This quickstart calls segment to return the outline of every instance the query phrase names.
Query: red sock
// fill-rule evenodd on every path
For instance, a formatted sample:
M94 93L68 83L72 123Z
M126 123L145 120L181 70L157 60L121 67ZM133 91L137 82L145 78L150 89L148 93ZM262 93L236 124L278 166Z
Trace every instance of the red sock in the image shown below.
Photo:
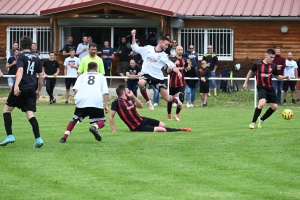
M142 89L140 89L140 91L145 100L148 101L150 100L147 94L146 88Z
M102 121L97 121L96 124L98 127L95 128L99 129L103 128L105 124L104 125L104 121L100 120Z
M71 132L76 124L74 121L70 121L67 126L66 131L67 131Z

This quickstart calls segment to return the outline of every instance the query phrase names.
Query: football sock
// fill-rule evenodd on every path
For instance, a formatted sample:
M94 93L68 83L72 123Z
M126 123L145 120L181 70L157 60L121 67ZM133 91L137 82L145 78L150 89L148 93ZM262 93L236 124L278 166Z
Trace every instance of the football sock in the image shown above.
M167 105L167 110L168 114L171 114L172 106L172 102L168 102Z
M171 101L178 104L178 102L177 98L174 98L174 97L170 95L170 99L171 99L173 100ZM171 97L172 97L173 98L171 98Z
M168 127L165 128L167 132L173 132L182 131L180 129L176 128L166 128Z
M30 125L31 123L32 128L35 138L36 139L40 137L39 126L39 125L35 117L33 117L29 119Z
M261 120L265 121L263 120L265 120L272 115L275 111L276 110L274 110L270 107L266 112L261 118Z
M99 121L98 121L94 124L96 125L92 125L94 126L98 129L100 129L104 127L105 123L105 122L101 120Z
M176 112L176 114L179 114L181 110L179 107L177 107Z
M257 107L256 107L253 118L252 122L255 123L256 123L257 119L261 113L262 109L260 109Z
M146 88L147 87L142 87L141 86L140 91L145 100L148 101L150 100L147 93Z
M69 122L66 128L66 132L67 131L71 132L76 124L73 120Z
M12 122L11 113L3 113L4 122L5 128L7 135L13 134L12 133Z

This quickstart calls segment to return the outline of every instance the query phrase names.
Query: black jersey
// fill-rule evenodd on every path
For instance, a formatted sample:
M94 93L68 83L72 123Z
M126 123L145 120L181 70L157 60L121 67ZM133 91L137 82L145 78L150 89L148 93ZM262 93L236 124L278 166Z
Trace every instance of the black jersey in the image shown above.
M269 64L265 64L262 59L259 61L255 62L251 70L254 72L255 72L257 84L257 87L269 88L273 88L272 81L272 74L276 76L278 75L278 73L276 65L273 63Z
M135 106L133 101L125 99L119 98L112 102L111 109L111 110L116 111L124 123L128 126L130 130L134 130L143 122L144 118L140 116L136 110Z
M42 71L42 67L40 59L34 53L30 52L22 52L24 53L19 53L17 56L17 65L16 63L17 69L22 68L23 68L23 75L19 85L19 89L22 90L22 89L25 90L35 88L35 87L37 83L36 73L41 73Z
M185 68L188 67L187 58L183 57L182 58L172 57L171 60L173 62L179 61L179 64L176 64L176 66L181 74L182 74L182 78L179 78L177 74L178 73L176 73L172 71L170 74L170 87L175 88L185 86L185 81L184 76L185 78Z

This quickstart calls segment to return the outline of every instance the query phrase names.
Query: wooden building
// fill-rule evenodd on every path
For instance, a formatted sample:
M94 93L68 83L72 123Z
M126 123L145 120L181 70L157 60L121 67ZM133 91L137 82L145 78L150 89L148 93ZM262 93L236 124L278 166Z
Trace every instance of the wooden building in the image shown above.
M7 50L11 49L12 42L19 39L24 35L30 35L42 53L42 57L46 59L49 51L55 51L62 68L62 57L58 51L67 43L67 35L73 35L75 44L79 44L83 35L92 36L94 42L98 44L98 48L100 52L104 41L108 40L113 48L117 50L120 36L127 36L130 41L130 29L135 28L138 32L137 38L141 41L141 45L147 44L147 39L151 33L155 33L157 38L167 33L187 50L189 44L194 44L196 51L200 57L206 52L207 44L212 44L219 58L219 72L222 68L232 66L236 63L242 63L240 75L244 76L254 61L263 58L265 49L278 47L282 47L282 56L286 57L289 50L293 53L295 61L300 58L300 31L299 27L300 19L300 1L294 0L275 0L271 1L245 0L184 0L163 0L159 1L151 0L70 0L63 1L57 0L28 0L24 1L10 0L1 0L3 6L0 10L0 58L4 64ZM115 71L118 58L116 54L113 64L113 75L117 75Z

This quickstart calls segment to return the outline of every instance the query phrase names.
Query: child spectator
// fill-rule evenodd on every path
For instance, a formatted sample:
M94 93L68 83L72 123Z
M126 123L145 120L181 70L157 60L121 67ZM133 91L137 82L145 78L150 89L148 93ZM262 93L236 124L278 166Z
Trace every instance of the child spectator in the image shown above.
M210 71L208 67L208 64L206 60L202 60L201 63L201 67L197 72L197 74L200 79L200 96L203 102L203 107L206 107L207 105L207 99L209 91L209 83L208 79L210 76Z

